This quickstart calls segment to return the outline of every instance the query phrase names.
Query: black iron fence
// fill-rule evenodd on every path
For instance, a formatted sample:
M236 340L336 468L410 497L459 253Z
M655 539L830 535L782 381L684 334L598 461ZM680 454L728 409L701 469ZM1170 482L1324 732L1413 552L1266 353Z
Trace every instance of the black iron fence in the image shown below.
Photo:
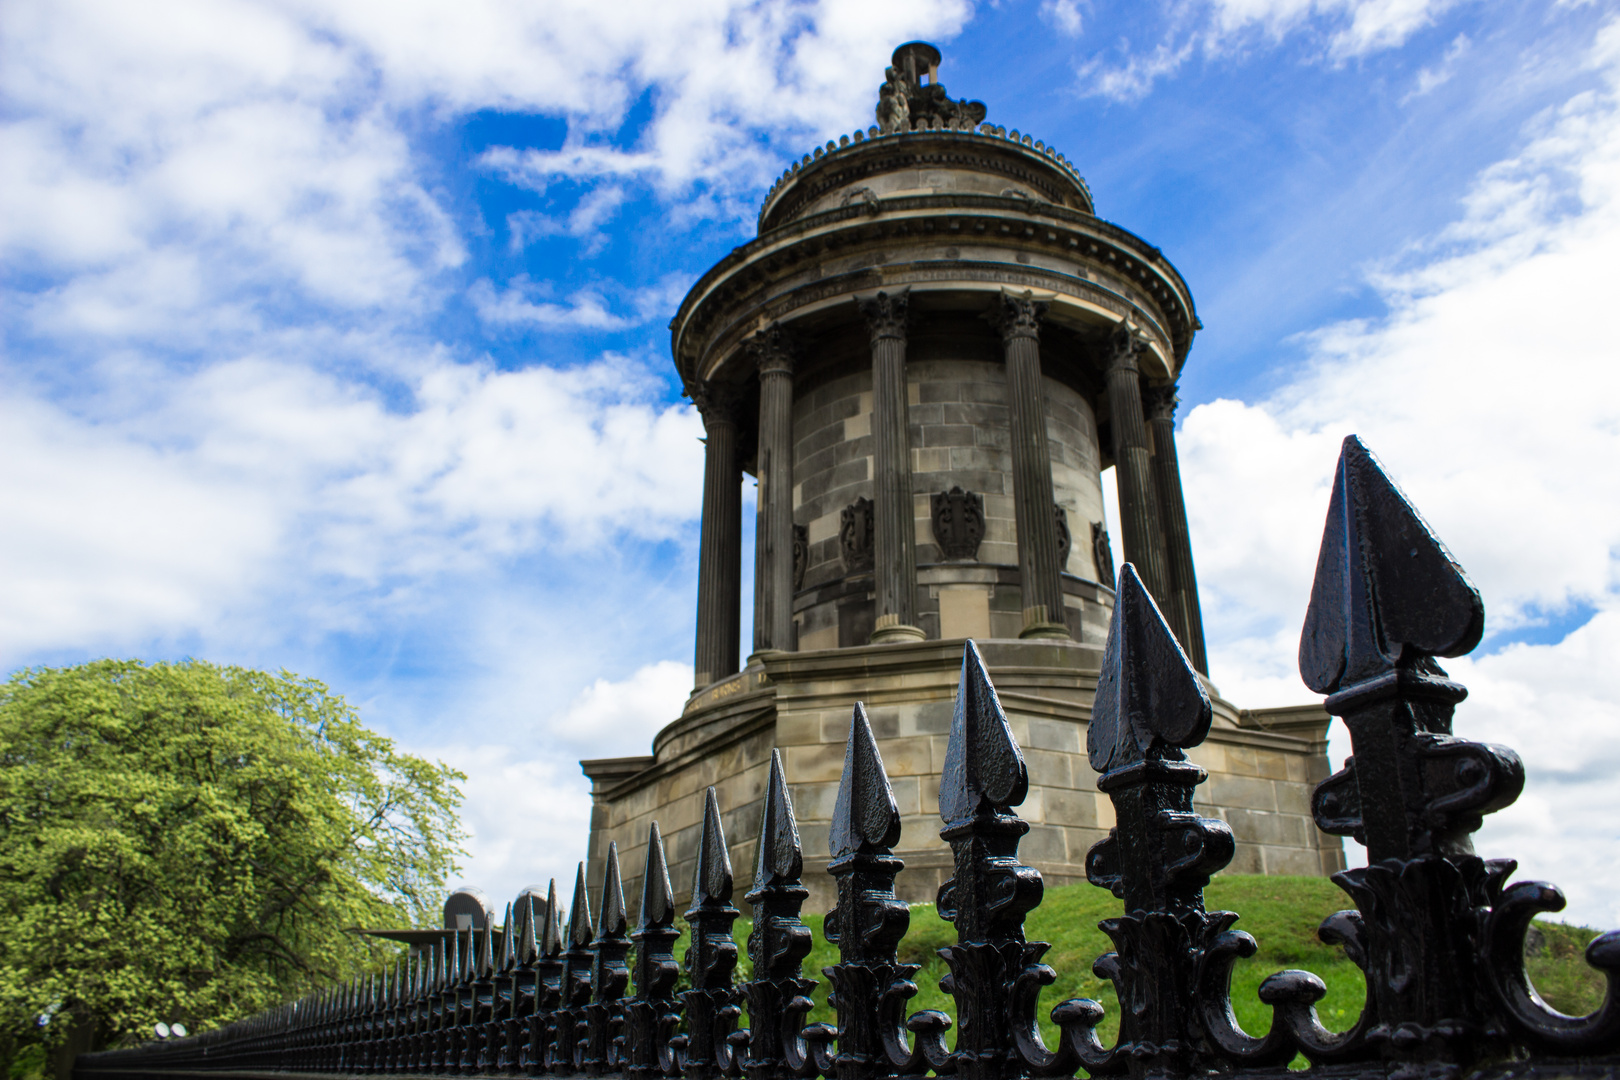
M1524 770L1514 751L1453 736L1452 709L1467 693L1434 660L1468 653L1482 638L1480 595L1361 443L1352 436L1343 446L1300 650L1300 674L1350 730L1354 758L1316 789L1312 811L1320 828L1367 845L1369 864L1334 876L1356 907L1327 916L1318 933L1363 970L1368 993L1360 1018L1345 1032L1326 1030L1314 1009L1326 987L1309 971L1279 971L1258 988L1274 1017L1262 1035L1240 1029L1231 1002L1231 968L1258 948L1232 912L1205 910L1202 889L1235 852L1227 824L1195 814L1192 795L1206 774L1182 753L1206 738L1211 701L1132 568L1122 574L1088 735L1088 757L1116 811L1117 827L1088 854L1087 877L1124 901L1119 915L1100 924L1116 946L1093 969L1114 984L1122 1012L1114 1045L1100 1042L1101 1003L1076 998L1051 1010L1058 1043L1046 1046L1036 1012L1040 991L1057 977L1022 926L1042 898L1041 874L1017 860L1028 772L976 648L967 646L938 802L955 871L938 896L938 913L956 926L957 942L941 950L956 1014L908 1011L919 968L896 957L911 914L894 893L901 819L862 706L856 704L829 843L839 899L824 926L841 959L825 970L838 1025L806 1024L816 984L800 970L813 942L800 918L802 850L779 758L772 757L752 889L751 979L735 985L734 882L714 791L709 789L686 929L683 990L674 900L658 826L651 827L637 924L628 924L616 849L610 850L593 926L582 865L565 927L553 889L543 909L529 899L508 915L498 956L492 927L465 930L376 979L333 990L203 1035L79 1058L85 1076L238 1072L621 1075L633 1078L955 1077L1152 1076L1277 1072L1302 1054L1315 1071L1336 1075L1440 1078L1464 1074L1613 1075L1620 1060L1620 931L1593 940L1586 959L1608 977L1608 997L1591 1016L1563 1016L1541 1001L1524 970L1524 938L1534 915L1564 906L1558 889L1540 882L1507 883L1515 863L1476 857L1469 835L1521 792Z

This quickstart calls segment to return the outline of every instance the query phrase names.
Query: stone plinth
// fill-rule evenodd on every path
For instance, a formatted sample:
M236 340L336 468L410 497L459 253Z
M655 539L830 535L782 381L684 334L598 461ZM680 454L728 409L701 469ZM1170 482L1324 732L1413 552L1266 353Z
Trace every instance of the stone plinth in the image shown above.
M750 876L771 747L780 747L805 849L809 910L825 911L833 900L833 881L826 875L828 830L854 701L864 701L904 818L898 853L907 863L896 884L903 899L931 902L950 865L949 848L938 838L937 792L961 661L962 641L939 641L763 655L739 676L694 695L682 717L658 736L653 757L584 762L595 800L588 880L598 881L608 842L618 841L628 895L637 895L649 823L657 819L668 846L672 882L683 897L689 892L705 787L716 786L739 884ZM978 643L1030 770L1030 793L1018 813L1032 825L1019 854L1054 886L1084 880L1084 854L1112 827L1111 803L1099 793L1085 754L1086 729L1101 656L1101 647L1077 642L986 639ZM1200 791L1199 811L1228 820L1239 842L1231 872L1325 874L1344 868L1341 842L1317 831L1308 811L1312 786L1327 775L1325 752L1326 713L1315 707L1242 713L1217 697L1215 725L1207 742L1191 756L1212 774Z

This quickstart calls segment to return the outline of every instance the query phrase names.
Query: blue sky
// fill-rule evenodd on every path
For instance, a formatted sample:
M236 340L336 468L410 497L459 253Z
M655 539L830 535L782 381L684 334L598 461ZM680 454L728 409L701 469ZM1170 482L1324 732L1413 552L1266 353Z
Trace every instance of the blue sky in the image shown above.
M500 895L569 868L582 851L587 801L577 758L642 753L690 687L701 427L671 378L666 323L692 280L751 233L762 193L790 159L868 123L892 46L918 36L942 45L947 89L988 103L990 119L1053 143L1088 176L1100 215L1157 243L1185 274L1204 320L1182 381L1181 446L1216 684L1240 706L1308 700L1291 666L1338 440L1353 429L1379 453L1485 592L1490 630L1479 655L1452 667L1473 689L1458 731L1516 745L1532 771L1527 795L1480 834L1480 849L1566 886L1577 917L1614 924L1620 755L1620 403L1609 317L1620 239L1620 25L1613 4L1434 0L904 3L426 3L59 0L0 8L0 445L4 446L0 659L6 669L107 655L193 656L322 677L404 745L467 770L468 878Z

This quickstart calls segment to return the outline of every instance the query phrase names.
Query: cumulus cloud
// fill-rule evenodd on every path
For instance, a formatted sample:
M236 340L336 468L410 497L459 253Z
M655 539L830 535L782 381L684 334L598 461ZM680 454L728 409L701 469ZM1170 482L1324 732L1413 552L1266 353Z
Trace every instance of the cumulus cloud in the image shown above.
M126 416L85 417L27 398L0 398L9 459L30 465L0 474L0 496L13 522L1 538L0 581L9 595L27 599L0 613L0 656L21 650L137 641L145 634L196 632L269 593L308 593L328 579L363 587L423 588L442 575L486 567L491 561L535 550L580 551L614 536L662 541L681 533L701 500L701 424L689 407L659 404L662 385L641 365L612 356L577 368L504 371L476 364L426 363L403 385L379 389L297 365L243 358L173 380Z
M1372 275L1390 309L1387 318L1332 325L1310 338L1308 367L1285 387L1261 402L1216 401L1188 414L1179 442L1212 647L1214 676L1227 696L1246 704L1306 700L1293 664L1339 440L1350 431L1362 435L1478 584L1487 605L1487 635L1482 656L1451 665L1475 693L1458 712L1459 733L1500 740L1526 753L1532 776L1521 804L1490 819L1481 843L1490 853L1525 857L1538 873L1576 886L1576 917L1615 922L1620 875L1593 855L1609 840L1592 822L1620 812L1610 766L1620 763L1620 680L1613 660L1620 652L1620 395L1608 329L1589 313L1606 310L1613 268L1620 253L1620 23L1608 24L1589 59L1606 84L1537 119L1522 152L1483 173L1455 224ZM1537 644L1535 630L1587 610L1597 613L1574 631ZM1571 806L1608 813L1574 817Z

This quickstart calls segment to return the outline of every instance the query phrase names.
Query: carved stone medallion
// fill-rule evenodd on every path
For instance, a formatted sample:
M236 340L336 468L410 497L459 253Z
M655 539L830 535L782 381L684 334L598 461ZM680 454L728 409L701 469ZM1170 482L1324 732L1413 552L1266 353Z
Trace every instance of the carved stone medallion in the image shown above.
M806 525L794 524L793 529L793 558L794 586L795 590L802 589L809 560L808 539L808 529Z
M985 533L985 521L982 496L954 485L950 491L935 493L932 497L931 523L934 538L943 558L953 560L974 560Z
M872 571L874 562L873 539L873 503L871 499L861 497L841 511L840 544L842 560L847 572L852 574Z
M1097 581L1111 589L1117 588L1109 534L1102 522L1091 522L1091 530L1093 555Z

